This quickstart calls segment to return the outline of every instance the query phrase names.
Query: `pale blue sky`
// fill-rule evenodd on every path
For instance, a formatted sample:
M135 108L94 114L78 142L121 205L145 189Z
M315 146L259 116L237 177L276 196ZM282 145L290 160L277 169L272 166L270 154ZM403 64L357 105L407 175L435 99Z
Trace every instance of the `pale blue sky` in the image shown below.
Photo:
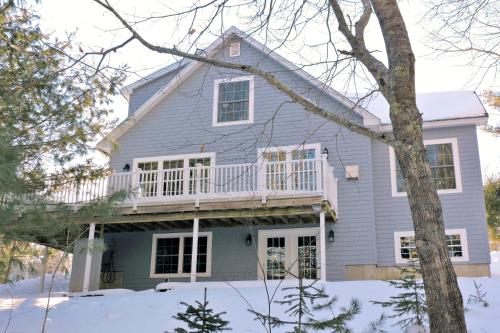
M416 77L417 91L422 92L454 90L476 90L479 94L485 89L499 89L499 82L492 74L481 81L476 78L470 79L477 70L467 64L467 59L458 56L430 55L428 35L424 29L426 22L422 22L423 7L416 1L401 2L401 7L412 42L413 48L417 58ZM99 49L123 41L128 34L122 30L115 30L120 27L115 19L90 0L69 1L51 0L44 0L39 7L43 27L59 35L76 31L75 40L85 48L92 47ZM145 75L172 62L172 57L153 53L135 44L113 54L112 63L117 64L127 63L132 71ZM479 130L479 143L483 175L500 174L500 139ZM137 15L145 15L150 12L159 12L165 9L164 2L173 5L178 2L165 2L154 0L121 0L112 2L118 8L127 13ZM171 43L173 27L160 23L144 25L144 30L147 36L158 43ZM374 19L372 19L367 38L372 49L383 49L382 40ZM118 96L113 104L114 116L121 120L126 117L127 105L123 97ZM227 27L233 24L245 31L244 23L235 16L224 20ZM128 78L128 82L134 81L138 76ZM490 122L494 123L499 118L491 117ZM279 51L282 55L287 56L285 51ZM201 19L199 25L205 23Z

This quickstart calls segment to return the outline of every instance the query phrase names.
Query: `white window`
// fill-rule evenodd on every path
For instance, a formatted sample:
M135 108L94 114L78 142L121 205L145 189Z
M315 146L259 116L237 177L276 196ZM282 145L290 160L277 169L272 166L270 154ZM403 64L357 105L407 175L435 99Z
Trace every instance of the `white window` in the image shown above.
M261 279L265 278L269 280L295 278L300 275L307 279L318 279L320 276L320 245L319 228L295 228L293 229L283 229L259 230L258 235L258 251L259 255L258 274Z
M192 237L192 233L175 233L170 234L153 234L150 276L152 278L165 278L186 277L190 276L191 265ZM200 232L198 239L197 272L197 276L202 277L209 277L211 274L212 232Z
M220 126L240 124L246 124L253 123L254 117L254 76L245 76L236 78L216 80L214 82L213 122L213 126Z
M195 193L198 180L200 184L200 192L207 193L211 191L212 184L211 180L212 178L211 171L209 167L215 165L215 153L202 153L198 154L175 155L155 157L141 158L133 159L133 171L140 171L138 178L134 180L141 191L141 197L165 197L185 195L190 195ZM196 168L199 163L202 167L199 181Z
M396 263L401 264L407 263L410 260L418 260L418 255L416 249L415 240L413 231L394 232L395 250L395 259ZM445 231L448 250L448 253L452 261L468 261L469 259L466 229L447 229Z
M433 180L436 185L439 194L454 193L462 192L462 187L458 148L458 142L456 138L448 138L446 139L424 140L427 160L430 166ZM389 147L391 179L391 190L393 196L406 196L406 191L403 176L393 148Z
M265 149L258 149L258 158L261 165L259 169L260 179L260 184L265 184L265 190L285 190L298 191L303 190L310 191L314 191L318 189L318 181L320 181L320 143L310 144L264 148Z

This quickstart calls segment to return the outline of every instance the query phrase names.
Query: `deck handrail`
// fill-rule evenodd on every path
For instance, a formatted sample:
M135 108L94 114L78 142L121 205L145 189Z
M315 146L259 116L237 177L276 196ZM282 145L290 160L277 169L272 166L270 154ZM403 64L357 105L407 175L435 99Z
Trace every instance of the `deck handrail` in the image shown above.
M261 161L253 163L203 166L199 164L193 167L151 170L134 170L130 172L114 172L98 179L68 182L53 191L49 196L52 201L73 204L101 199L119 191L130 193L127 201L136 203L161 201L161 202L190 199L231 198L241 196L259 196L313 194L320 194L336 211L337 205L337 180L325 156L319 159L311 159L280 161Z

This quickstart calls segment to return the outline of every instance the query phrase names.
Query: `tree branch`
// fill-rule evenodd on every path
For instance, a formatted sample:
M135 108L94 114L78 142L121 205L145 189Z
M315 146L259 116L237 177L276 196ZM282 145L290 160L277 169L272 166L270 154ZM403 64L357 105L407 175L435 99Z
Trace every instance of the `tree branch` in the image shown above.
M368 0L362 0L363 6L363 12L360 18L355 24L355 36L351 31L345 19L344 14L337 0L329 0L331 6L339 25L338 29L344 36L352 49L350 53L363 63L377 81L382 92L386 91L386 85L388 82L388 68L381 61L374 57L366 47L364 39L364 32L372 13L372 8Z
M168 54L219 67L237 70L256 75L291 98L295 102L301 105L308 111L325 119L336 123L346 128L351 131L395 147L400 145L397 141L383 133L379 133L350 121L334 113L329 112L293 90L272 74L250 65L229 62L195 54L187 53L174 48L164 47L152 44L143 38L106 0L93 0L97 3L109 11L132 33L133 37L147 48L158 53Z

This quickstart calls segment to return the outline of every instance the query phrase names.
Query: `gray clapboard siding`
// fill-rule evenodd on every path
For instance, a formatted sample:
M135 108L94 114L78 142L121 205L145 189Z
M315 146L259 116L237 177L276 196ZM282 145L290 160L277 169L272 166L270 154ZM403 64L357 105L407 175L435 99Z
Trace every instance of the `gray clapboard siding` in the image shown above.
M131 164L134 158L199 152L201 143L205 145L205 152L216 152L216 164L224 164L254 162L257 157L257 148L266 146L299 145L304 142L311 143L320 143L331 151L329 160L335 169L335 173L339 180L339 205L340 219L335 228L337 241L330 247L332 263L327 275L332 279L341 279L344 275L343 269L337 268L347 264L376 263L376 253L374 233L373 192L371 174L371 155L370 140L360 135L352 133L305 111L302 107L288 102L288 98L258 78L255 78L255 123L251 126L237 125L212 128L213 81L217 79L245 75L239 72L204 66L186 80L170 95L164 99L148 114L119 139L120 149L111 155L111 167L120 171L125 163ZM258 63L263 68L276 73L285 82L332 112L337 112L358 123L362 123L361 117L346 108L295 74L288 71L280 64L264 56L261 52L242 42L241 49L241 62ZM360 165L361 178L357 181L346 181L344 165Z
M352 133L305 111L299 106L290 102L288 98L259 78L255 78L255 124L212 127L213 84L216 79L247 75L240 72L205 66L201 66L199 70L186 80L118 140L120 148L111 155L110 165L120 171L125 163L132 164L133 159L141 157L198 153L202 144L207 152L216 152L216 164L256 162L259 147L298 145L302 143L321 143L321 149L327 147L330 152L329 160L338 179L339 220L334 226L328 225L327 233L331 227L335 232L335 242L327 245L327 279L340 280L345 277L345 265L376 264L383 266L394 265L394 231L411 230L409 207L405 197L392 198L391 191L388 147L357 134ZM488 247L476 133L474 126L427 130L425 138L457 137L459 145L463 193L441 195L447 228L466 228L468 235L470 263L489 263ZM107 235L105 240L116 248L115 257L116 269L125 271L123 286L134 289L153 288L161 279L149 279L152 233L140 232ZM247 264L256 261L256 255L239 240L247 234L243 228L218 228L214 233L212 280L256 279L256 265ZM362 118L320 90L246 43L242 41L240 62L254 64L273 73L289 85L331 112L336 112L357 123L362 124ZM132 113L172 77L166 75L136 90L132 96L130 109ZM359 165L360 180L346 181L344 165ZM219 58L234 61L228 58L226 49L219 54Z
M489 263L490 259L488 244L483 193L476 130L475 126L464 126L460 127L426 130L424 134L425 139L450 138L458 138L458 143L463 193L440 194L446 228L466 228L468 241L470 263ZM373 162L375 214L377 233L378 265L394 265L394 245L393 232L413 230L407 197L392 197L390 183L389 151L387 146L372 142L373 156Z

